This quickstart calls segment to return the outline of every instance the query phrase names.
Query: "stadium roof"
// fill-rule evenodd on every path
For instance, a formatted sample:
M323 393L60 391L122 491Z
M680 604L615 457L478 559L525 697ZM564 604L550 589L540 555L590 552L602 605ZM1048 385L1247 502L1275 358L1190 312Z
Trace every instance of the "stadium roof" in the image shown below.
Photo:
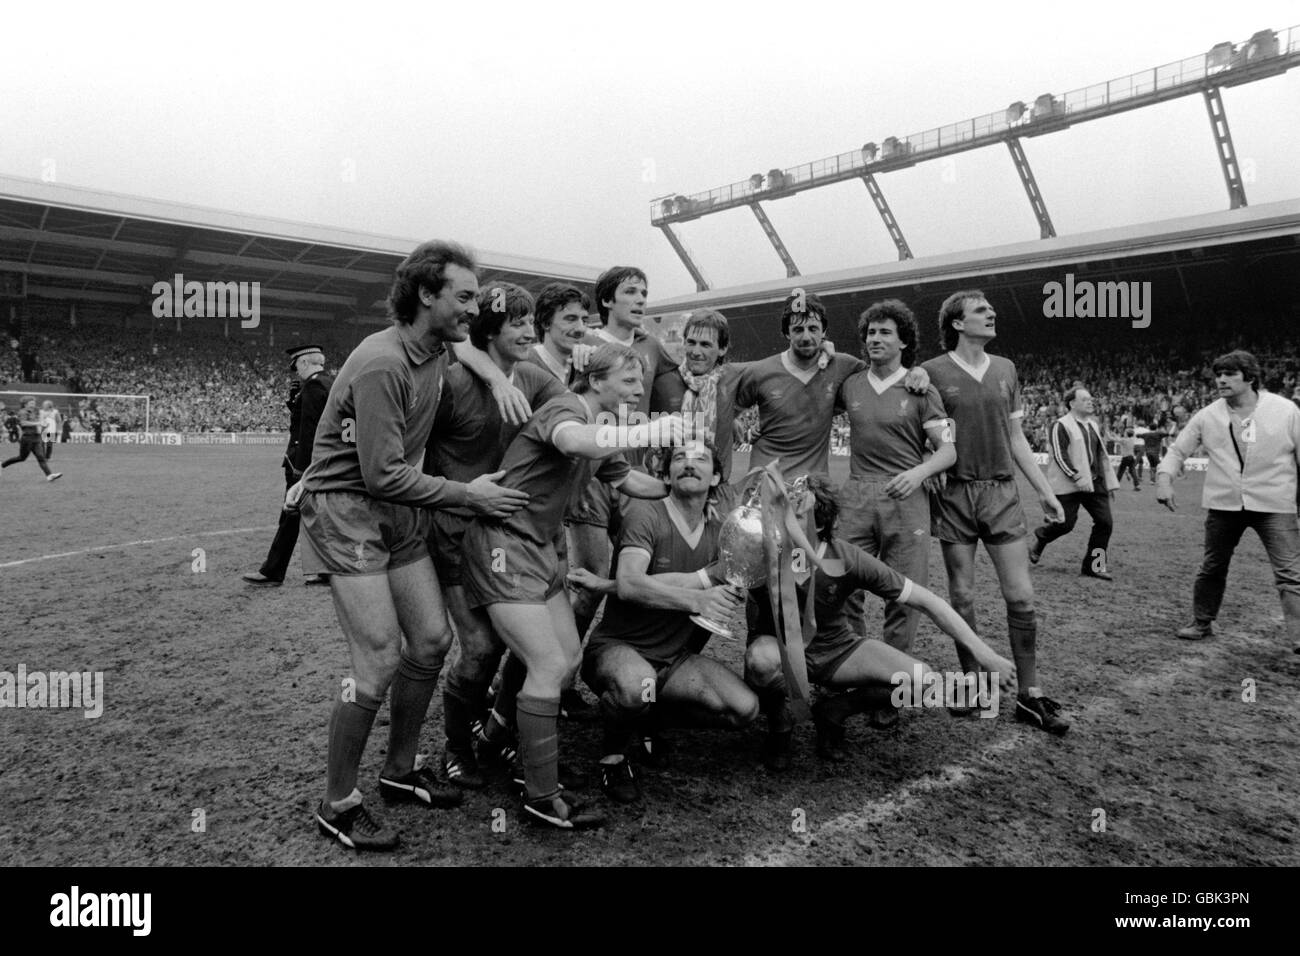
M859 268L762 282L657 301L647 311L654 316L708 307L718 309L779 302L795 287L825 295L938 283L949 284L998 274L1070 267L1089 262L1111 262L1163 253L1176 253L1260 239L1300 238L1300 200L1288 201L1079 234L887 263ZM1280 251L1300 256L1300 242L1282 242Z
M672 337L685 312L702 308L723 309L729 320L736 357L745 359L767 354L784 346L777 321L781 302L795 286L824 297L832 325L850 326L869 303L889 296L905 300L924 321L921 329L926 336L940 301L957 288L978 286L988 293L1003 316L1027 323L1042 315L1043 283L1063 280L1066 271L1091 280L1151 281L1160 316L1186 318L1236 311L1294 309L1300 301L1300 199L1098 231L758 283L652 302L647 315Z
M187 281L259 281L262 316L305 320L370 322L384 319L383 301L391 284L395 267L421 240L382 235L0 176L0 295L150 308L153 284L182 273ZM564 280L590 287L599 273L593 267L479 250L481 280L535 284L539 281Z

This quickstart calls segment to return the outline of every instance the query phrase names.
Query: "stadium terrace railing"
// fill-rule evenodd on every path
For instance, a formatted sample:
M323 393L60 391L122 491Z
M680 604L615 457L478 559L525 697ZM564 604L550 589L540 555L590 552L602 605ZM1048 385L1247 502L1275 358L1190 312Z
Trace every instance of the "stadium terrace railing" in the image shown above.
M872 173L911 166L918 162L1020 136L1038 135L1089 119L1193 93L1204 87L1235 85L1283 71L1300 63L1300 24L1275 33L1263 31L1241 44L1222 43L1202 54L1068 92L1061 95L1043 94L1029 104L1018 102L1003 110L900 138L889 137L880 144L867 143L862 148L784 169L774 169L738 182L697 193L659 197L651 201L652 226L683 221L762 200L781 198L802 190ZM1275 48L1269 48L1263 34L1275 36Z

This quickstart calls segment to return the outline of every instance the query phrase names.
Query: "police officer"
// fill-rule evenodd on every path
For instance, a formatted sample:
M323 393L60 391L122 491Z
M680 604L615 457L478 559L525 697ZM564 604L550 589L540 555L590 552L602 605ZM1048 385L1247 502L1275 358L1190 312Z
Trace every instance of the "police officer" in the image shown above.
M319 345L294 346L286 351L290 358L290 369L298 376L291 386L287 406L290 411L290 439L283 461L287 489L300 479L311 461L316 430L334 379L325 374L325 358ZM281 510L277 533L262 567L257 571L243 574L243 579L255 586L278 586L282 584L297 541L300 519L298 513ZM325 575L307 575L304 583L311 585L328 583Z

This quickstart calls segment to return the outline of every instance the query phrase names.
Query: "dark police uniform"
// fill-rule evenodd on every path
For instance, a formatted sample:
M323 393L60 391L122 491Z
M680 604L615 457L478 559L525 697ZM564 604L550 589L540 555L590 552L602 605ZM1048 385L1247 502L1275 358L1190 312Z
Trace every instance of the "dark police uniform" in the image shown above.
M287 490L300 479L310 463L316 431L334 380L322 370L291 387L289 399L286 404L290 412L290 438L283 460L283 466ZM281 510L278 530L259 573L270 581L283 582L298 538L300 523L300 514ZM296 347L288 351L294 363L300 355L319 350L313 347Z

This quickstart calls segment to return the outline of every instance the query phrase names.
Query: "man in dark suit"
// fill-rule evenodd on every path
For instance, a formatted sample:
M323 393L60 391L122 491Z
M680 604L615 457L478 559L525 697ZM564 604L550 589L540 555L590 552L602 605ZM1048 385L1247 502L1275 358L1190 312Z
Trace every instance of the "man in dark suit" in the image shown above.
M311 461L316 429L327 400L333 380L325 372L325 358L319 346L294 346L287 350L291 361L290 368L298 377L291 387L287 405L290 411L290 439L284 458L286 490L300 479ZM282 510L276 535L264 563L258 571L243 574L243 579L255 586L278 586L282 584L297 541L300 521L299 513ZM309 575L304 579L307 585L325 584L329 581L325 575Z

